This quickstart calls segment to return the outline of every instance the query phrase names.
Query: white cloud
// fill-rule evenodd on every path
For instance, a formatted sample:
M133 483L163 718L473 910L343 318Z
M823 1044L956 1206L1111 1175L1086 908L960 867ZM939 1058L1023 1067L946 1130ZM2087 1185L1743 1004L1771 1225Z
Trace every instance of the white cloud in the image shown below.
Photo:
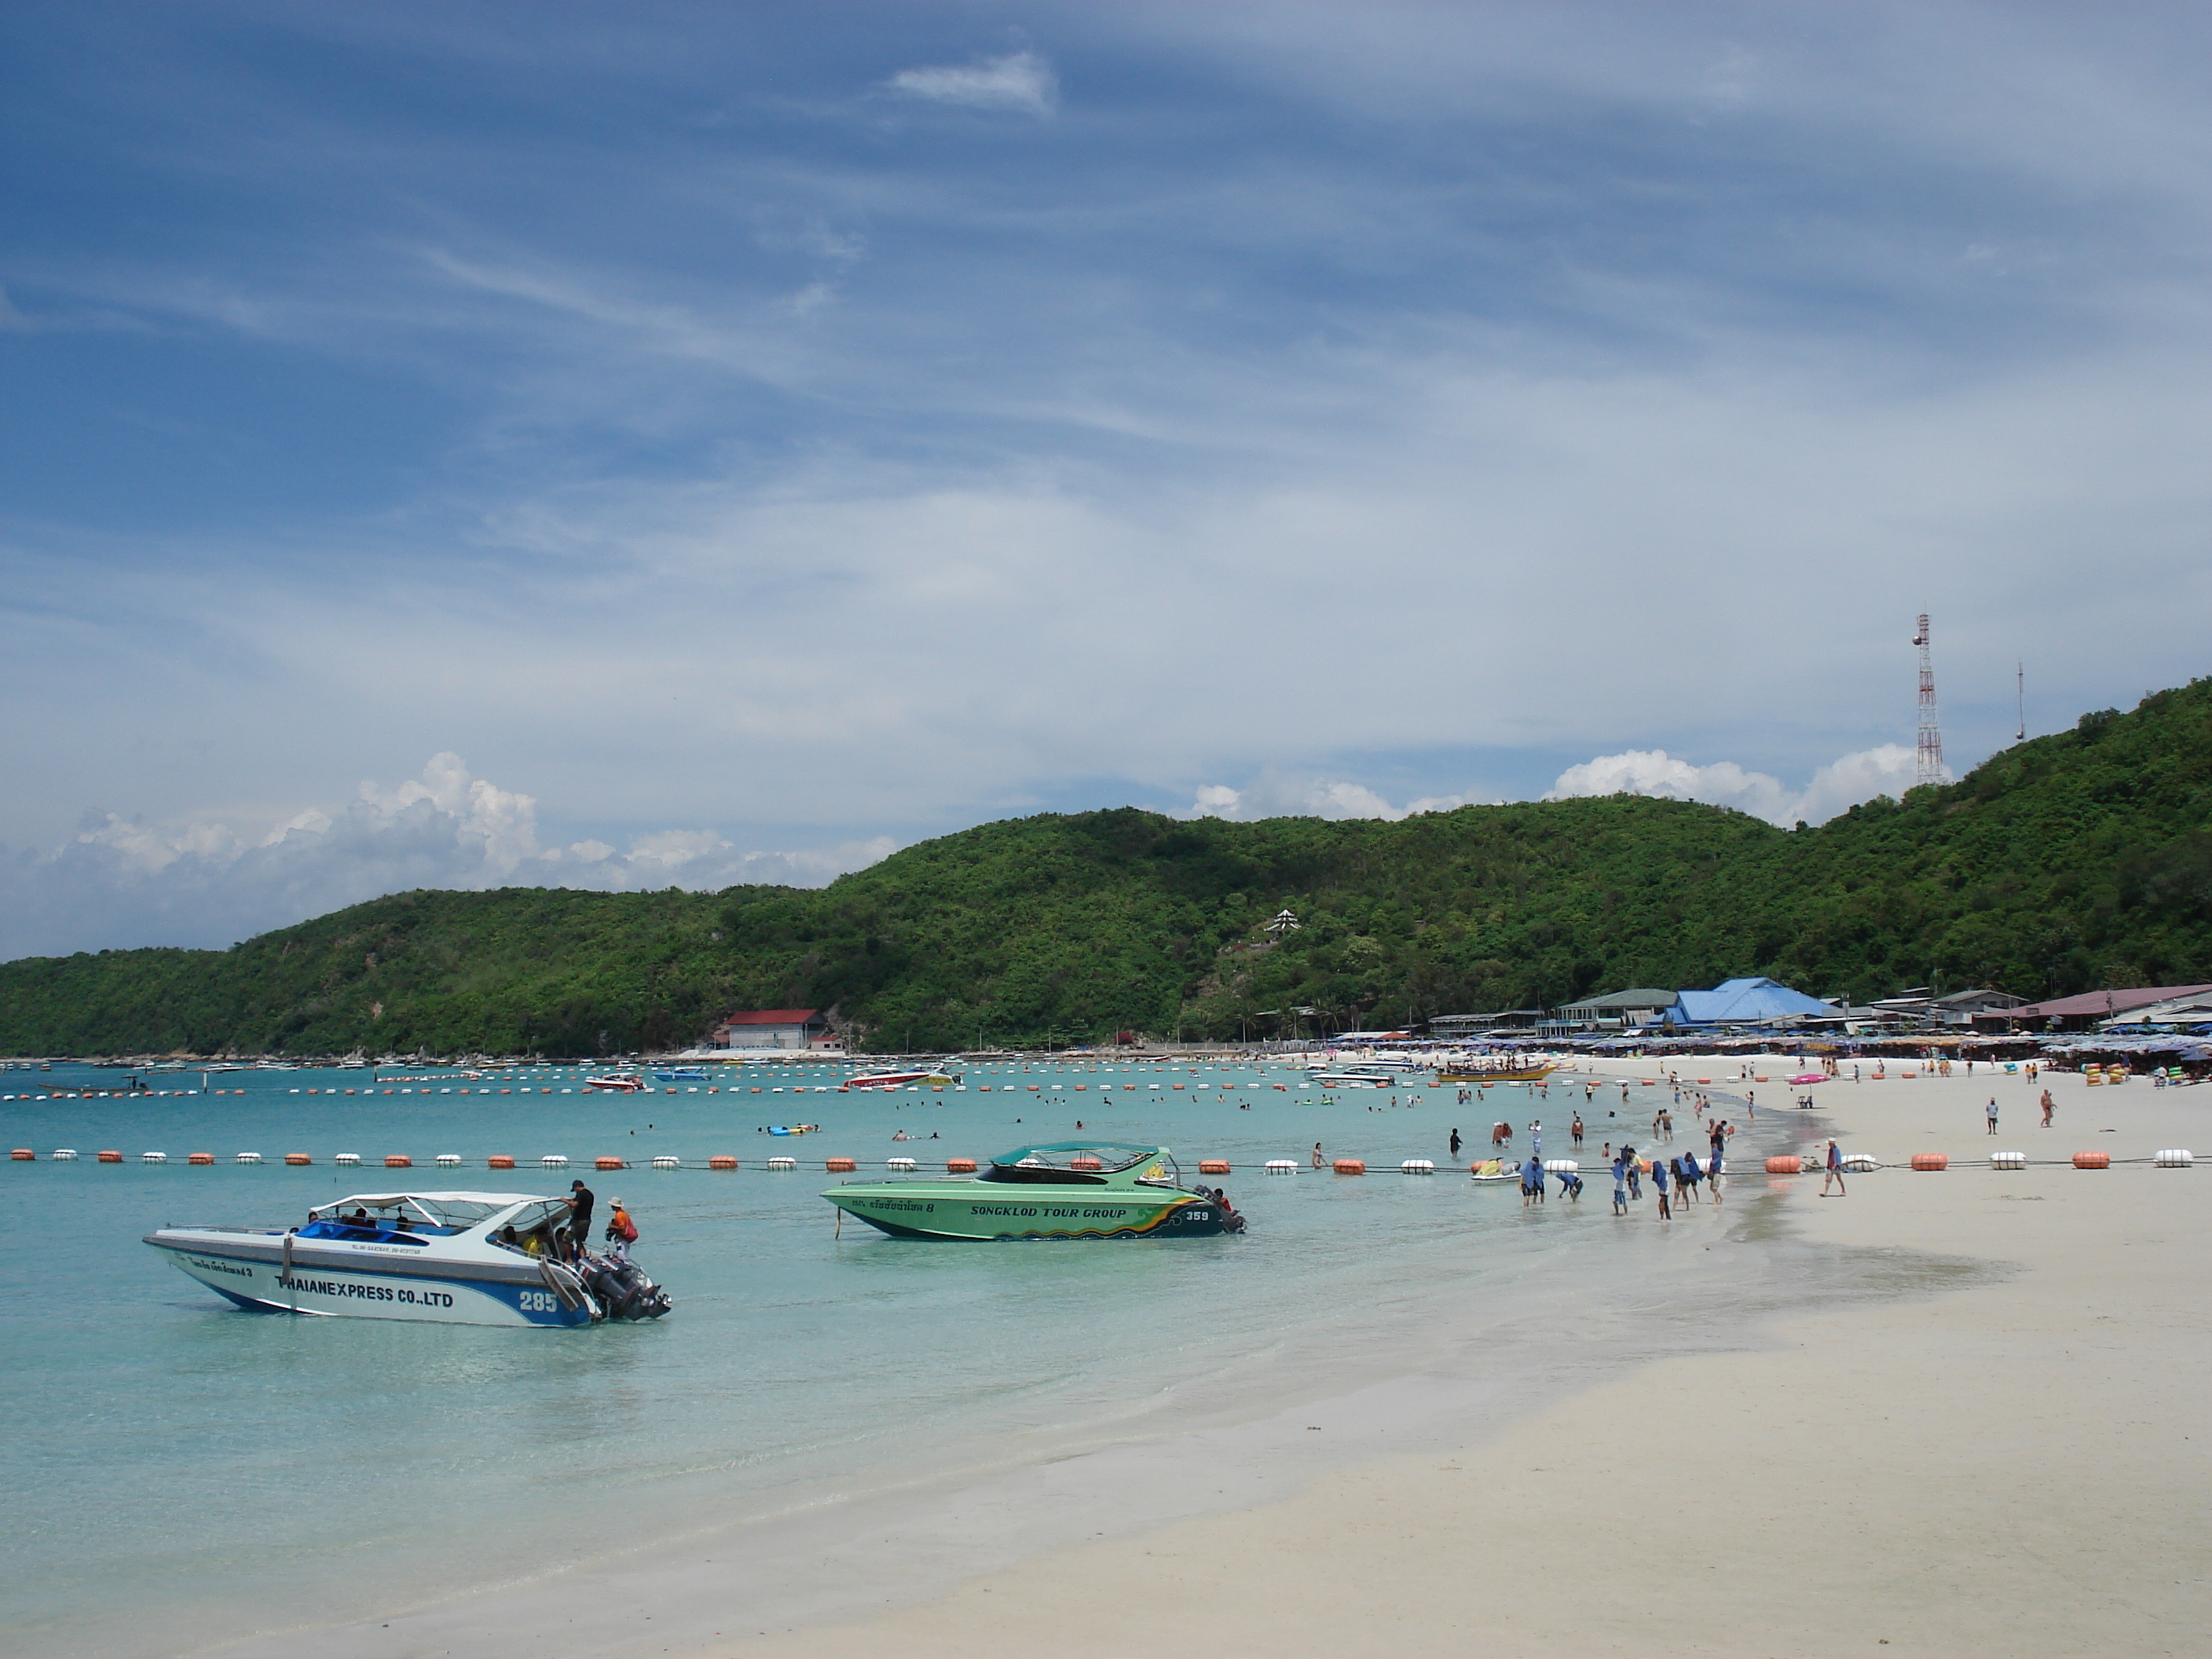
M1733 808L1784 827L1799 821L1820 823L1853 805L1882 794L1899 797L1915 782L1916 751L1893 743L1848 755L1819 769L1805 790L1794 793L1775 777L1726 761L1701 765L1672 756L1663 750L1632 750L1600 757L1565 769L1543 799L1554 799L1626 793L1703 802Z
M973 65L914 68L898 72L889 82L893 89L913 96L970 107L1017 111L1042 117L1050 114L1058 103L1058 79L1049 62L1036 52L1024 51L991 58Z
M1395 821L1428 811L1445 811L1480 800L1494 802L1497 798L1460 795L1421 798L1398 807L1367 786L1318 777L1266 773L1243 791L1218 784L1200 787L1191 806L1173 815L1183 817L1211 817L1242 821L1281 817L1307 816L1334 820L1367 818Z
M440 752L418 777L388 791L364 782L355 802L331 811L309 806L256 838L217 822L162 825L102 813L49 853L0 854L0 957L152 944L216 945L393 891L418 888L476 890L513 884L624 890L672 887L708 891L744 883L816 886L884 858L897 847L889 836L797 852L746 851L709 830L672 830L638 835L626 853L595 839L551 846L540 842L534 798L475 777L458 755Z

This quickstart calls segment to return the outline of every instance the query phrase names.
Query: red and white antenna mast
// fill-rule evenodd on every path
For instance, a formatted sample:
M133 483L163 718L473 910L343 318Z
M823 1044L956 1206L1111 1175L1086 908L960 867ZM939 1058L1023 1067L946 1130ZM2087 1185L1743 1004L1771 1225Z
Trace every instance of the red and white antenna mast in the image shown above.
M1917 786L1946 783L1948 775L1943 763L1930 646L1929 618L1927 613L1920 613L1915 643L1920 649L1918 708Z

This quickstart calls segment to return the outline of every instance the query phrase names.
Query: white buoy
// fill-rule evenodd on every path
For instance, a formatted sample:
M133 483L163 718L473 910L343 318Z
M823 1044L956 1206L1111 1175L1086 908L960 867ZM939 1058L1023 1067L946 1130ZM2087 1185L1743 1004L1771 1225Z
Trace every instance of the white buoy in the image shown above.
M57 1149L52 1155L53 1161L76 1161L79 1156L76 1149Z
M541 1169L566 1169L569 1161L565 1155L550 1154L542 1156L539 1161Z
M916 1160L911 1158L902 1157L896 1157L886 1159L885 1164L887 1170L906 1172L911 1172L916 1169Z
M656 1170L673 1170L681 1168L681 1158L672 1155L655 1155L651 1161L651 1167Z
M148 1152L141 1154L142 1164L165 1164L167 1161L166 1152Z
M1432 1159L1408 1159L1403 1161L1401 1166L1401 1173L1418 1175L1433 1175L1436 1167Z
M264 1162L263 1156L258 1152L239 1152L235 1157L235 1164L241 1165L259 1165Z
M1879 1161L1873 1154L1860 1152L1843 1155L1839 1167L1848 1173L1873 1173L1880 1168Z
M436 1166L440 1168L459 1168L462 1161L459 1154L447 1153L437 1155L434 1160Z
M360 1165L362 1160L360 1155L353 1153L342 1153L335 1156L333 1162L337 1165L349 1167Z
M1545 1160L1543 1166L1546 1172L1554 1175L1577 1175L1579 1170L1579 1160L1569 1159Z
M768 1158L766 1167L771 1170L795 1170L797 1164L796 1158L787 1156L779 1156Z
M1996 1152L1990 1154L1990 1165L1992 1170L2014 1171L2023 1170L2027 1165L2026 1153L2019 1152Z
M2189 1149L2161 1149L2155 1153L2154 1160L2154 1166L2160 1168L2190 1168L2193 1164L2193 1154Z
M1297 1166L1295 1161L1291 1159L1274 1159L1266 1161L1264 1167L1267 1173L1275 1175L1295 1173Z

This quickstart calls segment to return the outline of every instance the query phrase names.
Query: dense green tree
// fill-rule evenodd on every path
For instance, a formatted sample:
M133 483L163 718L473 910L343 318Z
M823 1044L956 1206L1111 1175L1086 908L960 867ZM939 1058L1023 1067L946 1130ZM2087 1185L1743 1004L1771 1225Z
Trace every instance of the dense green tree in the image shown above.
M157 948L0 964L0 1050L25 1053L512 1051L583 1056L694 1042L734 1006L830 1006L874 1048L1100 1039L1120 1030L1222 1037L1413 1022L1438 1012L1546 1005L1626 985L1698 986L1764 972L1815 994L1871 998L1911 985L1992 985L2034 997L2118 984L2212 981L2212 682L2198 681L2000 753L1955 785L1868 803L1822 827L1787 832L1722 808L1630 797L1468 808L1397 822L1176 820L1130 809L1005 821L919 845L824 888L605 895L546 889L400 893L213 952ZM1261 927L1287 905L1304 924L1274 943Z

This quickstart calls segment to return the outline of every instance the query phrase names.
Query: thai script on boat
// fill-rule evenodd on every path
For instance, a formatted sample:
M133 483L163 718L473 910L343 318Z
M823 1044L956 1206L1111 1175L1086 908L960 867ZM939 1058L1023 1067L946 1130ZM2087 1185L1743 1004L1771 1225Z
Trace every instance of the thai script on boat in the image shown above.
M249 1278L255 1276L252 1267L234 1262L194 1257L186 1257L192 1265L204 1270Z

